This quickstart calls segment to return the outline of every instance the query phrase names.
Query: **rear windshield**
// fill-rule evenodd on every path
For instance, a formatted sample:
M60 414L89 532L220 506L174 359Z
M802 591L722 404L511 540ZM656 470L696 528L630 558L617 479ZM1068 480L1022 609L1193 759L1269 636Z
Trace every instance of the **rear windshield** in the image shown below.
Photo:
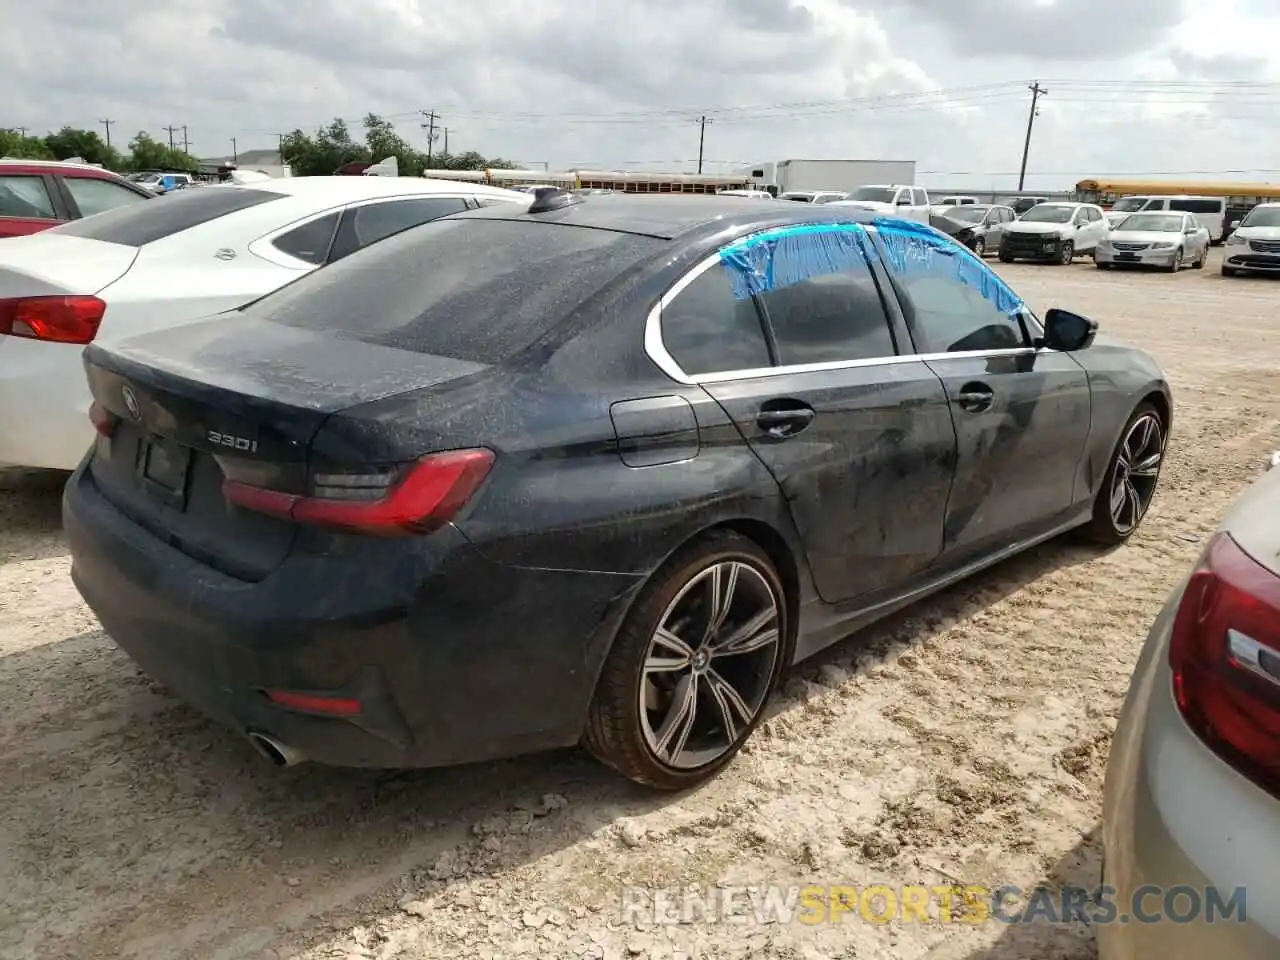
M368 343L484 364L501 364L533 344L610 281L661 248L667 241L604 230L535 222L478 219L437 220L389 238L300 279L244 308L245 315L292 327L331 334Z
M195 227L231 213L282 198L280 193L219 185L179 192L145 204L130 204L52 228L48 232L134 247L139 247Z

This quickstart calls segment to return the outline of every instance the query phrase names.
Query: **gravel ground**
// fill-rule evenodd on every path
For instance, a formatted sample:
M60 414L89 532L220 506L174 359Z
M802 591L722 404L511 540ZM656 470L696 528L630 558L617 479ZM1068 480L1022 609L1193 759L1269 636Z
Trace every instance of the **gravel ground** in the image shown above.
M1178 404L1170 453L1155 504L1134 541L1111 553L1051 542L845 642L797 671L745 754L713 783L684 797L657 797L632 789L575 753L452 770L393 774L269 766L236 736L210 724L143 678L101 632L71 585L58 516L59 476L0 472L0 955L7 958L480 957L746 956L777 957L1083 958L1095 955L1087 927L868 923L852 915L840 924L692 922L673 925L620 916L625 887L710 889L713 885L1097 883L1099 792L1109 740L1136 653L1152 616L1233 497L1280 442L1280 339L1273 334L1280 287L1266 280L1223 280L1217 251L1207 270L1171 276L1100 273L1090 265L999 267L1036 308L1064 305L1096 317L1106 331L1147 346L1167 370Z

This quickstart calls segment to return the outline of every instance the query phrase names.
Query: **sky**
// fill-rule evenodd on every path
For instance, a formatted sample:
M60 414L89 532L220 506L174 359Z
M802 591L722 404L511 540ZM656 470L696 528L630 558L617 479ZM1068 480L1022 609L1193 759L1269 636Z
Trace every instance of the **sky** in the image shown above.
M1133 3L1098 0L633 0L342 0L128 0L0 0L0 126L43 132L69 125L109 130L117 146L141 129L166 140L165 126L186 126L192 154L210 157L276 146L276 133L377 113L394 120L405 139L425 149L427 114L434 113L452 151L474 150L536 168L651 169L691 172L696 169L701 117L705 115L704 171L719 172L786 158L915 160L922 184L961 189L1012 189L1017 181L1034 80L1046 87L1032 133L1026 189L1067 189L1093 175L1188 174L1196 179L1279 180L1280 56L1280 4L1275 0L1167 0Z

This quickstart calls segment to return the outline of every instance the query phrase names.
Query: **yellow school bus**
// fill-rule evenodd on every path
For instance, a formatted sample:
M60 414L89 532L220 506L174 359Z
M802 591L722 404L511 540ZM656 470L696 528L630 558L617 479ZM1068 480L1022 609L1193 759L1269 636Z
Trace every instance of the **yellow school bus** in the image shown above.
M1226 198L1228 209L1249 209L1259 203L1280 199L1280 184L1254 183L1155 181L1099 179L1080 180L1075 186L1076 196L1080 202L1093 203L1108 208L1118 199L1127 196L1189 196Z

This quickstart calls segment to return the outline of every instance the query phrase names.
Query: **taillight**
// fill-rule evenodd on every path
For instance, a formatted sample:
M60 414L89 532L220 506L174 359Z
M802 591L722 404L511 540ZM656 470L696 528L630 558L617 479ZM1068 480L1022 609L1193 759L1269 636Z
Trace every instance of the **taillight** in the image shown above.
M51 342L73 344L90 344L96 336L107 305L95 296L44 296L37 297L0 299L0 334Z
M1280 796L1280 578L1247 555L1229 535L1220 533L1210 544L1189 581L1174 620L1169 653L1175 700L1188 725L1222 758L1264 788Z
M380 536L404 536L426 534L448 523L471 498L490 471L495 455L485 448L434 453L398 470L312 475L309 495L288 494L229 479L223 482L223 493L233 505L304 524Z

